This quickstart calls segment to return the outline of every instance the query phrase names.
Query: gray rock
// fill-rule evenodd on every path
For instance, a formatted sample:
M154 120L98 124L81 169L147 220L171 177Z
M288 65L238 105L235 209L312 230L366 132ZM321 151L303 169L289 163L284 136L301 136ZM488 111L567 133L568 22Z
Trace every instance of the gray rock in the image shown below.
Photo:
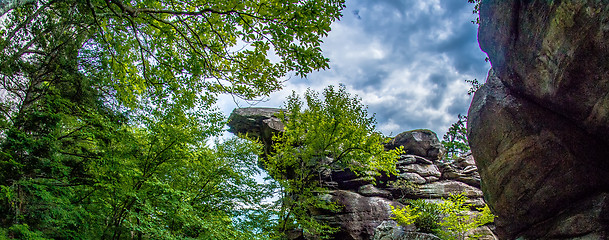
M467 232L467 235L470 236L478 236L474 239L483 240L497 240L499 239L494 233L488 226L481 226L477 228L475 228Z
M414 163L427 164L433 164L433 162L423 157L415 155L408 154L406 155L400 155L399 157L396 165L399 166L406 165Z
M408 173L402 173L398 175L398 179L404 179L412 183L419 184L423 184L427 182L425 178L421 177L419 174L415 173L411 173L407 172Z
M398 225L395 221L391 220L387 221L383 221L375 230L375 233L372 239L375 240L393 240L404 234L404 229L403 227Z
M445 152L444 148L438 139L435 133L429 130L425 129L418 130L414 130L405 132L399 134L384 146L388 149L394 149L402 145L407 154L411 154L419 156L426 158L430 160L437 160L442 158Z
M385 221L379 225L376 230L374 235L373 240L441 240L436 236L431 234L415 232L409 231L404 229L404 227L400 226L394 221Z
M441 180L437 177L433 176L429 176L424 178L426 183L428 183L435 182Z
M249 137L259 139L264 145L264 149L267 154L271 151L271 147L273 143L272 139L273 135L283 131L284 126L280 119L275 115L281 111L281 109L273 108L238 108L233 110L228 120L229 132L238 135L246 135Z
M332 236L333 239L352 240L367 240L372 239L375 229L384 221L390 220L391 212L390 205L402 207L400 203L391 201L385 198L377 197L366 197L350 191L341 190L337 190L330 193L332 201L336 202L343 207L340 212L321 216L328 223L333 226L338 226L340 230Z
M380 189L371 184L367 184L367 185L362 186L358 189L358 193L362 195L362 196L371 197L381 197L389 199L393 198L392 197L391 192L386 190Z
M480 189L473 187L461 182L455 181L444 180L442 181L434 182L420 185L416 188L412 189L406 195L407 198L415 199L424 198L444 198L448 197L452 194L456 194L463 193L469 198L479 198L483 196L482 192Z
M471 147L483 182L482 188L487 202L498 216L496 221L497 233L500 238L512 239L522 232L538 233L546 231L540 223L559 221L555 217L557 213L576 207L582 196L601 194L609 183L606 174L609 170L606 159L609 154L607 144L592 137L571 121L556 113L524 98L508 89L496 75L491 71L486 84L475 95L469 112L468 133ZM532 236L524 235L525 238L538 238ZM562 236L548 236L548 238L558 238Z
M421 176L424 177L432 176L436 177L440 177L441 173L439 169L436 165L432 164L408 164L410 165L405 165L398 167L398 170L402 172L416 173Z
M457 167L461 169L465 169L469 167L476 167L476 163L474 158L470 151L463 156L456 159L454 163Z

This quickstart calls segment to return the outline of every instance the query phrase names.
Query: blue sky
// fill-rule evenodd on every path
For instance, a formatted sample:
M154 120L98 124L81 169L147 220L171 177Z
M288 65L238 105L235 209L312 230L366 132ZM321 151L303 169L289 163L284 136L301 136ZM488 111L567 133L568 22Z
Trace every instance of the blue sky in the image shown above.
M368 107L368 112L376 114L377 128L387 136L394 136L404 131L422 128L430 129L438 134L439 139L457 118L457 114L466 114L471 100L467 93L470 86L464 79L477 79L483 83L490 65L484 61L486 55L480 50L477 40L477 26L470 22L476 18L472 13L473 5L464 0L347 0L342 19L332 25L332 30L322 46L325 56L330 58L330 69L313 73L305 78L292 77L286 84L283 90L272 94L266 101L255 104L256 107L280 107L285 99L293 90L302 95L308 87L320 91L328 85L344 84L350 93L357 94ZM234 108L251 106L245 102L235 103L232 98L225 96L219 99L220 109L228 116Z

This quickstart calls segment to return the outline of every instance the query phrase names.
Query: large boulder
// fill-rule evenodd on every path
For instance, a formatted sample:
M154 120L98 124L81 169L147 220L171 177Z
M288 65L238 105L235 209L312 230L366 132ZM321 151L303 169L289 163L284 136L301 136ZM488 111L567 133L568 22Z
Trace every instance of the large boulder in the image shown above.
M367 240L372 239L376 228L384 221L390 220L391 212L391 206L402 206L398 203L381 197L366 197L354 192L342 190L336 190L330 193L332 201L339 203L342 207L340 212L317 216L318 219L322 219L332 226L339 227L339 231L333 235L333 239L350 240Z
M486 201L498 216L496 223L496 232L501 239L605 239L609 237L608 201L609 143L609 28L609 0L544 1L488 0L481 2L479 40L481 47L488 55L493 67L484 86L476 92L469 111L468 134L471 148L479 170Z
M404 151L409 154L416 155L426 158L430 160L437 160L442 159L445 152L445 150L441 143L438 139L436 134L433 131L425 129L421 129L417 130L413 130L401 133L396 136L386 144L386 149L394 149L403 145Z

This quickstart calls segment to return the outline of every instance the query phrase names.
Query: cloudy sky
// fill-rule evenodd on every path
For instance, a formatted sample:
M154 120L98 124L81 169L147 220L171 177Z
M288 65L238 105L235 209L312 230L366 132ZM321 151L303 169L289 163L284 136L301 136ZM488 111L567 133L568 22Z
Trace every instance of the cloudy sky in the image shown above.
M464 79L477 79L483 83L490 65L484 61L486 55L481 51L477 42L477 25L470 23L476 16L471 13L473 5L464 0L346 0L347 7L343 12L343 18L332 25L332 30L322 46L325 56L330 58L330 70L312 73L305 79L293 77L286 84L284 90L272 94L267 101L256 104L257 107L279 107L285 99L293 90L302 95L308 87L318 91L329 85L345 84L348 92L359 95L371 114L376 112L377 126L385 135L394 136L404 131L422 128L432 129L441 138L451 124L456 121L458 114L466 114L471 98L466 94L470 86ZM222 97L219 102L222 110L227 116L238 105L229 97ZM238 106L245 107L250 106L242 101Z

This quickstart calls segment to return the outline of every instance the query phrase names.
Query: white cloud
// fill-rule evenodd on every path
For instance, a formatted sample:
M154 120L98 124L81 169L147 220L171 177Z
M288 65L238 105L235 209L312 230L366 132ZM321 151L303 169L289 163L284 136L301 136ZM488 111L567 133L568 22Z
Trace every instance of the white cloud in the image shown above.
M476 78L482 82L490 66L484 62L484 54L479 49L476 38L476 26L470 23L474 18L471 14L471 6L466 1L444 0L418 1L414 0L349 0L342 21L332 24L332 30L322 46L325 55L331 59L331 70L313 73L306 79L292 79L286 83L284 90L272 94L267 102L257 104L261 106L279 107L285 99L293 90L302 95L308 86L318 92L328 85L346 84L348 91L361 97L364 104L368 105L370 114L375 112L379 130L388 135L418 128L427 128L436 132L440 138L452 123L457 120L457 114L466 114L470 99L467 93L469 86L463 80ZM221 98L222 110L228 114L235 106L231 99Z

